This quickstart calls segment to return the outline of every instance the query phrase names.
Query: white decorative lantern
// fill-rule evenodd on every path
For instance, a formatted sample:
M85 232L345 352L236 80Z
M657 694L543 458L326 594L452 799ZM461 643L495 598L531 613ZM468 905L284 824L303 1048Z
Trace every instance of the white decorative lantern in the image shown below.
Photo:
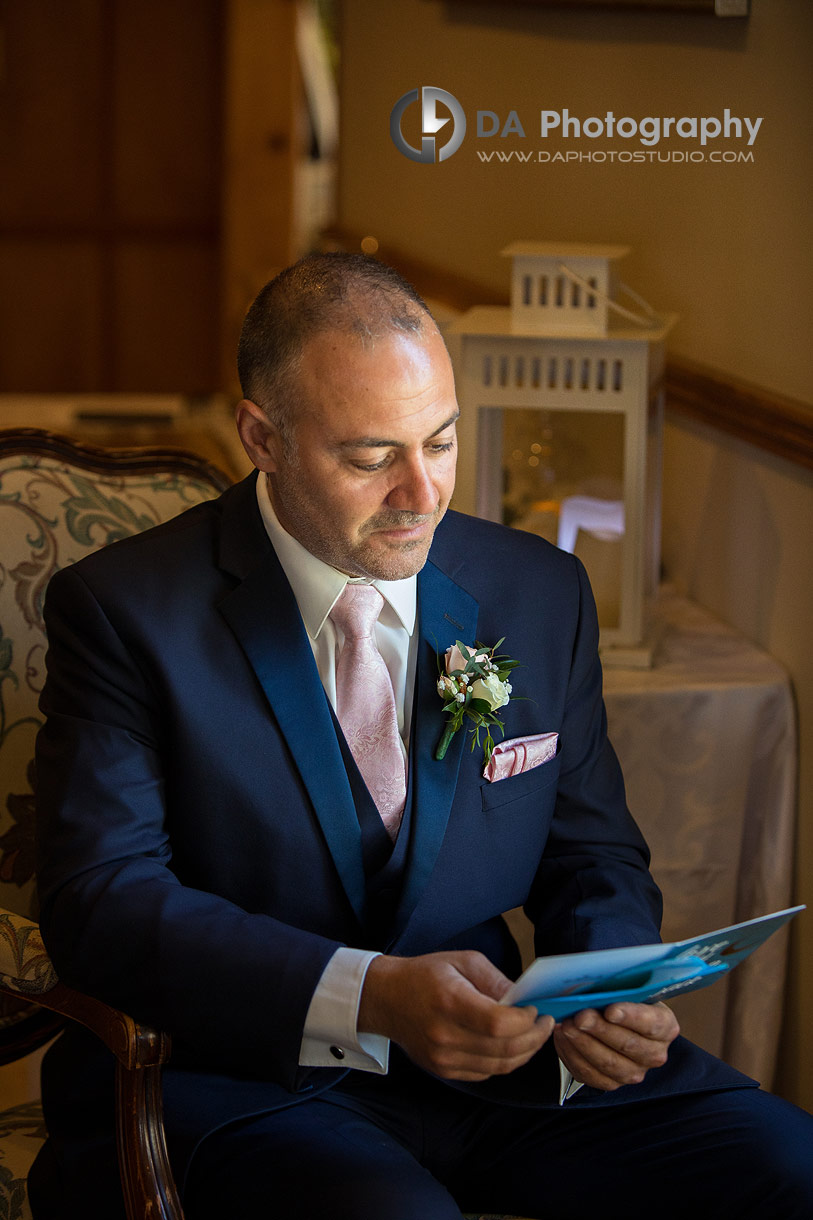
M646 665L652 657L646 642L646 603L656 590L659 569L663 340L675 317L658 317L637 297L638 311L623 308L614 298L618 288L613 265L628 252L625 247L552 243L515 243L502 252L513 259L511 307L478 307L468 311L451 327L450 339L461 406L459 479L454 504L463 510L540 534L584 559L596 597L606 659Z

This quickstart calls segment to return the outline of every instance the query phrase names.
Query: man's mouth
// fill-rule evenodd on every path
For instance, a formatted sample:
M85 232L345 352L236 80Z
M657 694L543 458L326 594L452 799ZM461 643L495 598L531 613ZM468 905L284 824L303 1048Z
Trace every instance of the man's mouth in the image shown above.
M382 530L377 532L385 537L395 541L404 542L417 541L425 537L430 532L431 526L426 522L412 527L402 528L394 528Z
M372 527L371 532L396 542L407 542L418 541L424 538L433 531L437 522L437 513L424 516L406 515L392 519L380 521Z

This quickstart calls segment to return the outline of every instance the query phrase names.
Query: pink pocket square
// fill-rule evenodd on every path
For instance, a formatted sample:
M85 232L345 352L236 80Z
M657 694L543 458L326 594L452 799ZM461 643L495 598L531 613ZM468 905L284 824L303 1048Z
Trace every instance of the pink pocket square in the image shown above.
M551 760L556 754L559 733L551 732L517 738L495 745L490 760L483 773L485 779L493 782L514 776L539 766Z

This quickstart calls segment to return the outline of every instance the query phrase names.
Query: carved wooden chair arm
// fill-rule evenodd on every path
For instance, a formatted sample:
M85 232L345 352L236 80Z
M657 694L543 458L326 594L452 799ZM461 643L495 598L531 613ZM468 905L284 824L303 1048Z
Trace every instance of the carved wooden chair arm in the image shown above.
M160 1071L170 1054L170 1038L94 998L75 991L60 982L44 946L38 925L30 920L0 909L0 990L83 1024L101 1039L116 1057L116 1118L120 1172L128 1220L183 1220L183 1214L169 1165L166 1148L161 1097Z

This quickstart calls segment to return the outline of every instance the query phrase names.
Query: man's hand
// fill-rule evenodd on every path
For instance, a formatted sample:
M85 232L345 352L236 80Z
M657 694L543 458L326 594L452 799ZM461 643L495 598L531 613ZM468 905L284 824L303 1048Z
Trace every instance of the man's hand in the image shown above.
M493 1075L506 1074L528 1061L550 1037L554 1026L552 1017L537 1018L537 1009L504 1006L497 1003L511 983L485 956L475 951L453 951L408 958L381 956L371 961L362 992L358 1022L358 1031L384 1035L397 1042L418 1065L440 1077L478 1082Z
M577 1080L603 1091L615 1090L625 1084L640 1083L650 1068L660 1066L666 1062L669 1046L679 1032L679 1026L672 1010L662 1004L648 1005L624 1002L611 1005L601 1014L595 1010L587 1009L565 1020L555 1028L554 1041L559 1057Z

